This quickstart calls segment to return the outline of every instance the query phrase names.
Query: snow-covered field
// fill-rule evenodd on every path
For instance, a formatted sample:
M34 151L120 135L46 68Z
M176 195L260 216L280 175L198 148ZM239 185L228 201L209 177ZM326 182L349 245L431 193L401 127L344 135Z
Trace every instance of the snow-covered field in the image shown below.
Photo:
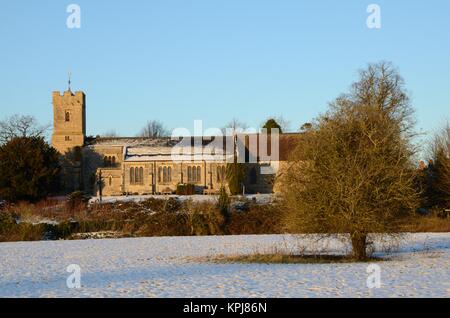
M367 284L367 264L360 263L346 264L222 264L204 262L201 258L222 254L230 255L273 251L275 245L279 249L290 249L315 244L312 237L300 239L291 236L275 235L253 236L178 237L116 239L95 240L0 243L0 297L207 297L450 297L450 233L440 234L409 234L396 251L385 256L390 260L374 263L380 266L381 288L368 289ZM81 270L81 289L71 289L66 286L66 279L71 274L65 271L70 264L78 264ZM323 250L342 254L348 248L335 239L321 244Z

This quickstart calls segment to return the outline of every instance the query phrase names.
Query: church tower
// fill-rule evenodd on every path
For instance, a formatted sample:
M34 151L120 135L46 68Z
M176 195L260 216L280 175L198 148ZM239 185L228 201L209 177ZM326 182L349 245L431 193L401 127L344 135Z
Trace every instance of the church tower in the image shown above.
M85 145L84 144L86 133L85 93L81 92L72 93L69 85L69 89L62 94L59 91L53 92L53 112L54 114L53 127L52 146L62 154L64 154L76 147Z

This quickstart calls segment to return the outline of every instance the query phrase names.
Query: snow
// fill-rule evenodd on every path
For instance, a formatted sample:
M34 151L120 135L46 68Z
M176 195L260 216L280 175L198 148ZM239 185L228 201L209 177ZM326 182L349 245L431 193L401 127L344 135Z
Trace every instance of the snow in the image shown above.
M450 233L434 234L408 234L395 251L389 254L381 253L387 260L374 263L308 264L237 264L208 262L204 258L220 255L233 255L260 252L268 252L278 249L292 250L298 247L317 247L332 253L343 253L350 248L337 239L317 242L315 236L296 237L287 235L140 238L69 241L55 241L0 243L0 297L217 297L450 297ZM81 289L71 289L66 286L66 279L71 274L65 271L70 264L78 264L81 269ZM367 278L367 265L379 265L381 269L381 288L369 289L366 284Z
M151 198L158 199L166 199L173 198L177 199L181 201L191 200L195 202L217 202L218 195L192 195L188 196L176 195L131 195L127 196L102 196L102 203L129 202L141 202L147 200ZM254 200L258 203L262 204L266 204L272 202L274 198L274 194L254 194L252 195L238 196L234 197L238 200ZM94 197L90 199L89 203L99 203L99 197Z

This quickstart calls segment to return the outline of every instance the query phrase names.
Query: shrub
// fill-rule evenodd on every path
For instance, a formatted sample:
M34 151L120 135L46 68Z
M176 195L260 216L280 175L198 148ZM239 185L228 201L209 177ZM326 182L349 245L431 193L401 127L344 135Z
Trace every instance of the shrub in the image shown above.
M250 203L246 204L247 209L243 211L234 211L231 213L229 222L227 225L227 232L233 235L256 234L280 234L284 232L284 228L282 226L282 222L284 215L281 208L277 204L269 205L261 205Z
M222 186L220 190L217 206L223 218L222 231L222 232L226 233L227 232L225 228L229 221L230 213L230 203L231 201L229 196L225 188L225 187Z
M237 195L242 193L243 186L242 188L242 186L247 172L246 165L242 163L238 163L236 158L235 157L234 162L230 163L227 164L226 169L226 177L229 187L230 191L232 195Z
M175 198L168 198L164 203L164 211L167 212L174 212L178 211L181 207L181 204L179 200Z
M77 208L81 206L83 206L87 203L89 199L86 197L82 191L75 191L68 195L66 203L66 208L70 210L72 210Z
M16 222L10 213L2 211L0 211L0 236L5 234L9 232L13 227L16 223Z
M188 201L186 204L186 209L187 211L191 235L215 235L224 234L225 218L220 211L217 206L207 202L194 202Z

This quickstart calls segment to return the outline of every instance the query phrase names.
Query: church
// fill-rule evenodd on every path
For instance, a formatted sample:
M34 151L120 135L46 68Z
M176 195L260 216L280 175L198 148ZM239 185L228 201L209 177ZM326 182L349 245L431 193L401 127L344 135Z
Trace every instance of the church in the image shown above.
M68 192L81 190L94 195L110 196L156 194L175 194L180 185L188 185L198 194L217 194L222 187L228 188L226 174L227 163L232 162L239 156L246 167L246 174L242 185L243 193L249 194L258 193L273 193L282 190L282 176L287 167L287 158L297 143L299 133L277 134L277 141L267 147L267 135L240 133L232 136L182 137L173 138L169 137L159 138L127 137L96 138L86 136L86 96L82 91L72 92L70 88L64 92L53 92L53 126L52 145L62 156L63 180L64 189ZM272 157L270 152L278 154Z

